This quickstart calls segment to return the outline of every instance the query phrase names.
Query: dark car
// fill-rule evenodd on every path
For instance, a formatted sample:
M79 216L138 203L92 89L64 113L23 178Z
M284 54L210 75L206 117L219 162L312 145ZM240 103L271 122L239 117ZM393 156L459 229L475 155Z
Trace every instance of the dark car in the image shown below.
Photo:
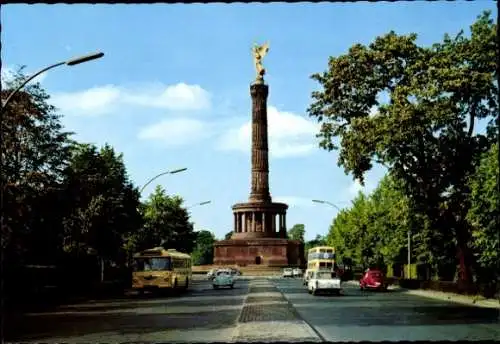
M373 269L368 269L365 273L359 282L360 288L362 290L370 289L371 290L377 290L386 291L388 287L388 284L384 274L381 270Z

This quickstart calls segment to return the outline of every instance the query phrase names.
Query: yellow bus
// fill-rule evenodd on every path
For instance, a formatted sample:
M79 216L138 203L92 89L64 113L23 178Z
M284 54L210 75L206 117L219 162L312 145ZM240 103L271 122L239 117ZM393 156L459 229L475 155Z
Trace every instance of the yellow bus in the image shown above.
M174 249L165 249L162 247L147 249L137 253L133 257L132 288L142 293L146 290L187 290L192 277L192 263L191 256L187 254L179 252Z
M335 267L335 248L327 246L318 246L308 250L307 263L307 269L304 275L304 285L306 284L309 278L313 271L325 269L332 271L334 271Z

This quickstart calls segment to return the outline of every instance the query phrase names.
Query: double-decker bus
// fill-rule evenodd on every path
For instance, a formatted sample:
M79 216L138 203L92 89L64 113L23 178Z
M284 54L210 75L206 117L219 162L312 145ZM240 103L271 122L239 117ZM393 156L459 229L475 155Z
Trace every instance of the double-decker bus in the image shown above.
M308 279L313 271L320 270L326 270L335 271L336 266L335 263L335 248L328 246L320 246L309 249L307 259L307 269L304 275L304 284L307 284Z
M146 290L156 291L163 290L187 290L192 277L192 263L191 256L187 254L179 252L174 249L165 249L162 247L147 249L137 253L133 257L132 288L142 293Z

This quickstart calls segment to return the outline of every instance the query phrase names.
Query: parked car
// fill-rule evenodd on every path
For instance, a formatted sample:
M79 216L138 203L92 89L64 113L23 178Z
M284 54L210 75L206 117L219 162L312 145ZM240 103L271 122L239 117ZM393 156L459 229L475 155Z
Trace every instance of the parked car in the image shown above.
M308 282L308 292L316 296L320 292L331 292L340 295L342 289L341 286L341 279L337 276L335 272L329 271L324 271L318 270L313 272L311 277Z
M360 280L359 285L361 290L369 289L374 290L380 290L384 291L388 289L388 284L384 274L381 270L375 269L368 269Z
M293 271L293 277L298 277L302 276L303 273L301 269L299 268L294 268Z
M284 270L283 268L283 273L282 275L284 278L289 277L293 277L293 269L291 268L285 268Z
M215 277L214 277L212 282L214 290L215 289L217 289L221 287L230 287L232 290L234 287L234 278L229 272L222 270L220 270L216 272Z

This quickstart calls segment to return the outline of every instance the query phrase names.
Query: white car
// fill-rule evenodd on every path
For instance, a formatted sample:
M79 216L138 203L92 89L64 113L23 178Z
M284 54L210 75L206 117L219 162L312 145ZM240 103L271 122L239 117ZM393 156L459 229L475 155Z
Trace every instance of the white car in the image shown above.
M308 282L312 275L314 271L315 270L311 270L307 269L303 275L303 285L306 286L308 285Z
M293 275L294 277L298 277L302 276L302 270L299 268L294 268L293 271Z
M232 289L234 288L234 279L232 275L226 271L222 270L220 270L216 272L212 282L214 290L215 289L217 289L221 287L228 287Z
M293 269L291 268L285 268L284 270L283 268L283 273L282 275L284 278L289 277L293 277Z
M212 280L214 278L216 270L214 269L212 269L206 273L208 274L206 275L208 280Z
M340 295L342 289L341 286L341 279L336 276L334 272L328 271L314 271L311 277L308 281L308 292L314 295L318 294L318 292L332 292L338 295Z

